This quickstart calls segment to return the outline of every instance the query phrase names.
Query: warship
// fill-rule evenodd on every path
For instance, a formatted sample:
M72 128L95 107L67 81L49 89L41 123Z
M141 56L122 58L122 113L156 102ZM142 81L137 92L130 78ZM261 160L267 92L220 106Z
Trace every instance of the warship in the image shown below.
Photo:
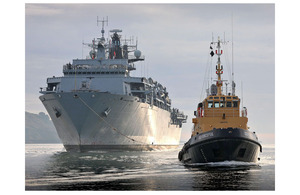
M186 164L205 163L228 161L238 161L256 163L259 159L259 152L262 152L262 147L255 133L248 130L249 128L247 125L248 120L246 107L242 107L240 115L241 99L235 95L235 84L232 78L232 93L227 93L227 82L226 85L226 93L223 94L222 89L223 83L227 80L222 80L221 76L223 73L223 66L221 63L220 56L224 53L221 48L221 44L226 44L226 41L221 41L219 37L217 42L211 42L210 49L211 49L210 56L212 57L216 54L218 57L216 68L216 73L217 77L216 83L211 85L207 90L207 97L197 105L197 110L194 112L195 118L192 119L193 127L191 138L185 143L178 155L178 159ZM215 52L213 48L216 45Z
M127 150L147 150L171 148L178 147L181 134L182 124L186 122L187 116L182 112L175 108L171 108L171 100L166 88L163 85L151 78L139 77L132 77L130 73L136 69L134 62L145 61L145 57L141 55L141 51L137 49L137 41L122 39L121 34L122 30L118 29L109 30L109 38L104 38L104 23L108 24L108 19L99 20L97 17L97 24L102 23L101 37L92 40L92 43L86 44L91 49L88 56L83 59L73 59L72 63L63 64L63 76L47 78L47 87L40 87L40 93L42 94L39 98L48 112L57 131L59 137L67 151L84 151L108 149Z

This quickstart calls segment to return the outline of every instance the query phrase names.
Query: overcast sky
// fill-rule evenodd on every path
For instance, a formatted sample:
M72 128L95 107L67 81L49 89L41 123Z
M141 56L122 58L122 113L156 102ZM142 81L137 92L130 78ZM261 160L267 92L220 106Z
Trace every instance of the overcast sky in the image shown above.
M89 50L82 47L82 41L89 42L95 37L101 37L100 28L97 24L96 19L108 16L108 26L105 26L106 34L111 29L119 28L123 30L122 35L127 38L131 36L138 37L138 48L146 58L145 62L136 63L137 70L131 76L140 76L151 77L166 87L172 100L172 106L184 111L189 117L187 123L183 125L182 140L187 140L191 135L193 112L199 102L205 96L200 97L204 80L206 67L209 60L209 47L213 32L215 41L219 35L224 40L224 31L226 40L231 41L233 20L234 58L234 65L235 81L237 85L236 94L241 97L241 81L243 85L243 104L248 110L249 125L251 130L256 132L263 144L274 143L275 120L275 4L148 4L144 5L132 4L26 4L25 9L25 110L33 113L46 112L42 104L39 100L39 87L46 87L46 77L62 76L62 66L76 58L88 55ZM228 43L228 54L222 56L222 61L224 65L224 79L228 79L228 64L231 69L231 43ZM212 66L215 67L217 59L213 58Z

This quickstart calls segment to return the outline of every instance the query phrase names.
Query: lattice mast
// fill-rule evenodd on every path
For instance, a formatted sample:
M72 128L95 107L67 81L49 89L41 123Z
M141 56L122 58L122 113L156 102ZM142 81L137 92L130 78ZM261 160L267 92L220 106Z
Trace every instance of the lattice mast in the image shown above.
M220 56L222 55L223 51L222 49L221 51L221 44L220 37L218 37L217 47L216 54L217 55L218 55L217 67L216 68L216 73L218 77L218 80L216 81L217 89L217 94L218 96L222 95L222 87L223 83L221 77L221 76L223 73L223 66L221 64Z

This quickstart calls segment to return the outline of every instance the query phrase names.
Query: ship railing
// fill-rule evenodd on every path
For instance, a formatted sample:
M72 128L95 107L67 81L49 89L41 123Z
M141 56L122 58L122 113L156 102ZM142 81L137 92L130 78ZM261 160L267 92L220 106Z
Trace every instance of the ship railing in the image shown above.
M142 55L138 58L137 58L133 55L128 55L128 60L133 60L137 59L141 60L145 60L145 56L143 55Z
M131 65L132 64L128 65L128 69L129 71L133 70L137 70L136 69L134 65L135 64Z
M187 115L182 114L178 114L177 117L177 119L182 120L186 120L187 119Z
M146 91L144 90L137 90L139 89L135 90L132 89L131 92L134 93L144 93L145 95Z
M48 89L50 88L44 87L40 87L40 91L39 92L43 94L51 93L55 93L57 91L53 90Z
M178 109L173 109L171 115L172 113L172 118L178 121L182 121L183 122L187 120L187 115L183 115L185 114L181 111L176 110Z
M63 65L63 71L69 71L67 70L75 71L73 70L79 71L92 70L105 69L109 70L116 69L126 69L130 66L129 65L127 66L123 64L105 64L101 65L75 65L77 66L71 65Z
M60 82L62 77L56 77L55 76L47 78L47 83L59 83Z

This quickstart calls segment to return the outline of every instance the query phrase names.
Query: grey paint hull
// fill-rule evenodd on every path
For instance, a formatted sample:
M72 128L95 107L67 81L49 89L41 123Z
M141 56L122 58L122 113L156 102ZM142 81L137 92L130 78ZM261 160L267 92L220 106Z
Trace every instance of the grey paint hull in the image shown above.
M148 104L137 101L137 97L122 95L117 95L101 92L66 92L64 93L56 93L41 95L40 99L47 110L56 128L58 134L62 142L67 150L87 150L110 149L123 149L144 150L156 148L160 149L163 148L178 147L181 132L181 128L177 125L171 125L170 112Z

